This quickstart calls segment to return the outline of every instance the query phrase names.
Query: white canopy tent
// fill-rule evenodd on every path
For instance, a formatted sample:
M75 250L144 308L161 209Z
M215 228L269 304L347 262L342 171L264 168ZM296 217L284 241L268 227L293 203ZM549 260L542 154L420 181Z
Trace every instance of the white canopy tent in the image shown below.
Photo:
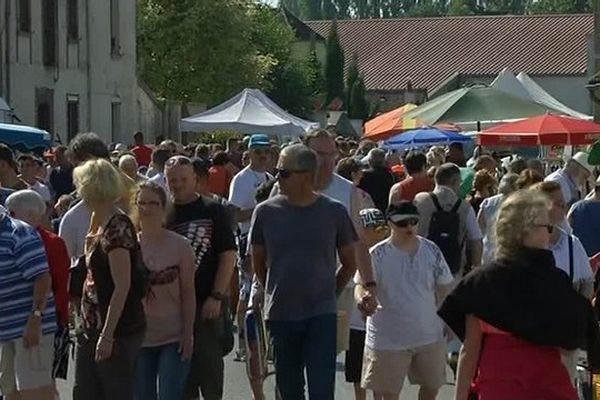
M529 100L533 101L548 108L576 118L591 120L591 116L585 114L572 109L555 98L540 86L523 71L516 77L507 67L498 74L491 86L506 93Z
M181 130L192 132L211 132L217 130L229 130L247 134L260 133L282 137L294 137L302 135L313 129L319 128L319 124L301 119L287 112L281 108L258 89L244 89L241 93L221 104L207 111L181 120Z

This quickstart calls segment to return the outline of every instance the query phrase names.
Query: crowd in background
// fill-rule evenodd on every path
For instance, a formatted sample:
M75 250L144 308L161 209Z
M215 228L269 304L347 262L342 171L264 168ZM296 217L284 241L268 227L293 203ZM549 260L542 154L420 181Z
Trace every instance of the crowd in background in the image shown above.
M263 400L268 348L272 348L278 396L282 399L334 399L337 355L345 351L345 379L354 386L355 399L398 400L406 378L420 387L419 400L434 400L447 380L446 364L454 366L457 399L577 399L576 366L584 359L592 372L600 366L600 337L593 302L597 286L596 271L600 258L600 184L585 152L578 152L553 172L541 160L485 153L479 147L469 159L460 144L387 152L369 140L354 141L320 129L295 142L283 144L261 133L218 143L188 144L163 139L149 146L140 131L134 134L132 147L121 143L107 145L94 133L79 134L66 146L58 146L41 154L18 154L0 143L0 309L0 391L6 399L55 399L55 379L66 379L69 367L74 370L73 399L227 399L223 357L235 350L237 360L246 362L254 400ZM266 344L260 338L263 315L268 333Z

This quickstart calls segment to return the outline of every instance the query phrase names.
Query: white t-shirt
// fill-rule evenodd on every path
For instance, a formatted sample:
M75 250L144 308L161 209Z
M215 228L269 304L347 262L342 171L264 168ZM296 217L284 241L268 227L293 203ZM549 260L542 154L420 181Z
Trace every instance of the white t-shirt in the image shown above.
M573 241L573 282L581 282L583 281L594 282L594 275L590 265L589 259L582 244L578 238L572 235ZM558 240L555 244L550 246L550 249L553 253L557 267L569 274L569 256L568 233L557 227L554 229L559 229L560 235Z
M249 165L234 176L230 184L229 197L229 202L239 209L244 210L251 209L256 206L256 200L255 198L256 190L260 185L273 178L268 172L258 172L251 169ZM247 234L250 229L250 220L238 224L242 234Z
M484 199L480 207L480 214L483 215L486 224L483 239L483 255L482 262L485 266L494 259L496 247L494 237L494 229L495 231L497 213L504 198L504 194L500 194Z
M30 189L38 193L43 198L46 203L52 203L53 201L52 196L50 190L47 186L42 183L38 181L37 181L32 185L30 185Z
M570 178L564 170L565 169L559 169L548 175L543 181L552 181L556 182L560 184L563 197L564 201L570 206L574 201L580 200L577 197L577 192L579 188L576 185Z
M388 238L370 249L371 258L377 287L379 305L374 315L367 318L366 345L375 350L404 350L441 341L443 337L443 321L437 316L436 290L438 286L448 285L453 281L453 277L441 251L436 244L419 236L419 246L416 253L412 256L399 249ZM359 279L356 274L355 281Z
M89 230L91 219L91 210L81 201L71 208L62 218L59 228L59 236L64 240L71 259L79 257L84 254L85 248L85 238Z

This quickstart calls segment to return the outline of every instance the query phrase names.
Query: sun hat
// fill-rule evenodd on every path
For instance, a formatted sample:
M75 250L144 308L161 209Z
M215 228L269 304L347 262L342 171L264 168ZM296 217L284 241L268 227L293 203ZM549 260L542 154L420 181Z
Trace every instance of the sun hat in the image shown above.
M588 153L584 152L577 152L572 158L573 162L574 161L589 172L591 174L593 174L594 170L594 168L590 165L588 161L589 157Z

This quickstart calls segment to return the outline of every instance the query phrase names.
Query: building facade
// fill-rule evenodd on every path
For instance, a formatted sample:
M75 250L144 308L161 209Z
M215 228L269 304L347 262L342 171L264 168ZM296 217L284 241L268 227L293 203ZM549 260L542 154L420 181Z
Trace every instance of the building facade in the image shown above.
M133 132L142 127L152 127L151 135L159 134L162 129L160 105L153 106L147 99L150 95L139 87L136 76L136 1L114 0L0 0L2 36L0 54L0 95L12 107L17 121L44 129L54 134L55 140L65 143L80 131L94 131L107 142L131 143ZM142 104L145 112L140 113Z

